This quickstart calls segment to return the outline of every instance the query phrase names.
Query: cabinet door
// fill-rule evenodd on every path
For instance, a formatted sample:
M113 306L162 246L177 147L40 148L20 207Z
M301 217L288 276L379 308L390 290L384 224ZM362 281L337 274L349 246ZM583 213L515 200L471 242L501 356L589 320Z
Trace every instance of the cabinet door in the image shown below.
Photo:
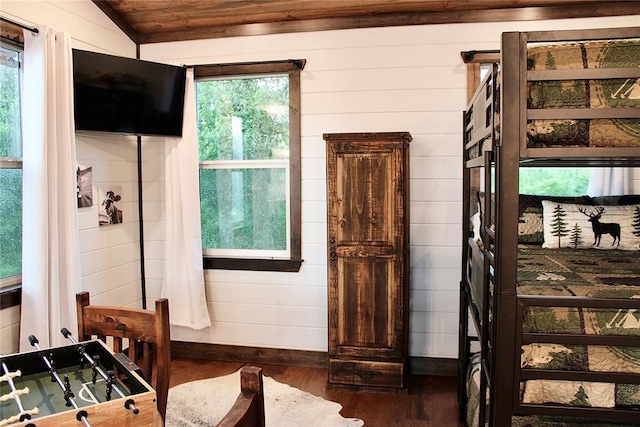
M401 357L403 348L404 290L405 212L403 163L404 151L402 143L385 141L350 142L336 141L327 145L329 271L329 354L335 356L350 356L380 360Z

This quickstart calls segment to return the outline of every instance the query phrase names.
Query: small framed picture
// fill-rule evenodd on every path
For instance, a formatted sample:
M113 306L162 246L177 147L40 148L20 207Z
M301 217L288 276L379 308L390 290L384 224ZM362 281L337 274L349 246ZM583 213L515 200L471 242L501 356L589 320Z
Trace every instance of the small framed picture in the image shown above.
M108 185L99 189L98 194L100 204L98 208L99 216L99 227L121 224L123 221L123 212L121 208L121 204L122 200L121 195L121 186L112 185Z
M92 167L86 167L78 165L77 170L77 208L89 208L93 206L93 182Z

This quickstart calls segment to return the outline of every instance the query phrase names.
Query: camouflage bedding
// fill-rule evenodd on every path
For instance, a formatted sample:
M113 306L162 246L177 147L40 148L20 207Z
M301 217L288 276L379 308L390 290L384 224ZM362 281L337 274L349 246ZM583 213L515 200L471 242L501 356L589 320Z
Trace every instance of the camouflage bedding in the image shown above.
M611 427L623 425L640 425L639 423L625 422L617 420L611 421L594 419L574 418L551 416L513 416L511 427L576 427L580 426L599 427ZM479 392L480 370L480 359L479 354L474 354L471 358L467 378L467 401L466 422L468 427L477 427L479 420Z
M474 427L478 426L479 420L479 400L480 374L481 362L480 353L472 354L467 374L467 400L466 421L467 427Z
M640 253L636 251L585 249L545 249L538 245L520 245L518 260L518 295L572 295L620 298L640 298ZM525 332L535 332L628 335L640 335L640 311L627 310L530 307L525 313L524 328ZM523 345L522 366L549 369L618 372L640 372L640 349L632 347L582 346L566 346L555 344ZM640 385L630 384L608 384L591 382L547 381L533 380L521 385L521 398L524 403L556 403L577 406L612 407L640 407ZM576 426L609 427L625 424L619 421L612 422L558 417L513 416L512 426L524 427L545 426ZM479 358L477 354L472 357L467 378L467 422L470 427L478 424Z
M616 298L640 298L640 257L636 251L585 249L544 249L538 246L520 246L518 264L518 295L535 295L582 296ZM523 328L525 332L538 332L610 335L640 335L640 310L623 309L528 307L525 311ZM580 371L623 372L640 373L640 348L585 345L534 344L522 346L522 367ZM533 380L523 385L523 401L529 403L551 402L583 406L611 407L640 405L640 385L558 381L545 381Z
M619 78L618 79L598 80L530 81L528 88L528 109L596 108L640 108L640 78ZM585 146L640 146L640 111L637 118L601 119L573 119L531 120L527 123L528 147ZM576 42L530 47L528 51L528 70L564 70L618 68L636 68L640 66L640 40L624 40L620 41L586 42L582 43Z

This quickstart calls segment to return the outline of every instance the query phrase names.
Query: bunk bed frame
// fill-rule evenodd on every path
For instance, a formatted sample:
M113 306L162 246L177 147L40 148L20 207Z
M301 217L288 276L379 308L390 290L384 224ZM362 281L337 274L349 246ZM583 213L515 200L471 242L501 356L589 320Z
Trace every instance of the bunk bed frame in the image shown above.
M479 399L479 425L510 426L514 415L543 415L608 420L638 421L640 414L640 407L613 408L579 407L554 404L526 404L520 398L521 381L540 379L640 384L640 374L567 371L521 368L521 345L529 343L553 343L568 345L640 346L640 336L523 333L523 310L530 306L565 307L580 307L640 310L640 300L584 297L560 297L521 295L517 293L519 168L523 166L640 166L640 147L528 147L526 125L528 120L537 119L572 118L576 119L611 118L640 119L640 108L598 108L533 110L527 107L527 82L549 80L582 80L611 78L640 79L640 68L527 71L527 54L530 43L556 43L560 42L640 38L640 27L630 28L536 32L511 32L502 34L500 64L495 64L477 89L463 116L464 149L463 172L463 238L462 275L460 295L459 352L459 399L462 422L466 411L466 381L472 342L478 339L481 355L481 367ZM494 193L496 206L491 206L491 197L487 197L481 208L482 219L494 218L496 228L490 228L491 221L484 221L480 233L484 248L474 250L473 239L468 221L475 207L471 196L473 176L483 172L485 191ZM475 326L477 337L470 336L469 324L471 318Z

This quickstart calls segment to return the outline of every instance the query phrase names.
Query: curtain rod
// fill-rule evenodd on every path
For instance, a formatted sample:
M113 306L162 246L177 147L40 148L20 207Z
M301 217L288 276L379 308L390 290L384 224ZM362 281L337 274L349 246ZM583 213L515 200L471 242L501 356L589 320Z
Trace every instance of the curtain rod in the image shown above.
M3 22L20 27L20 28L28 30L35 33L39 33L38 29L33 27L29 27L23 24L16 22L4 17L0 16L0 20Z

